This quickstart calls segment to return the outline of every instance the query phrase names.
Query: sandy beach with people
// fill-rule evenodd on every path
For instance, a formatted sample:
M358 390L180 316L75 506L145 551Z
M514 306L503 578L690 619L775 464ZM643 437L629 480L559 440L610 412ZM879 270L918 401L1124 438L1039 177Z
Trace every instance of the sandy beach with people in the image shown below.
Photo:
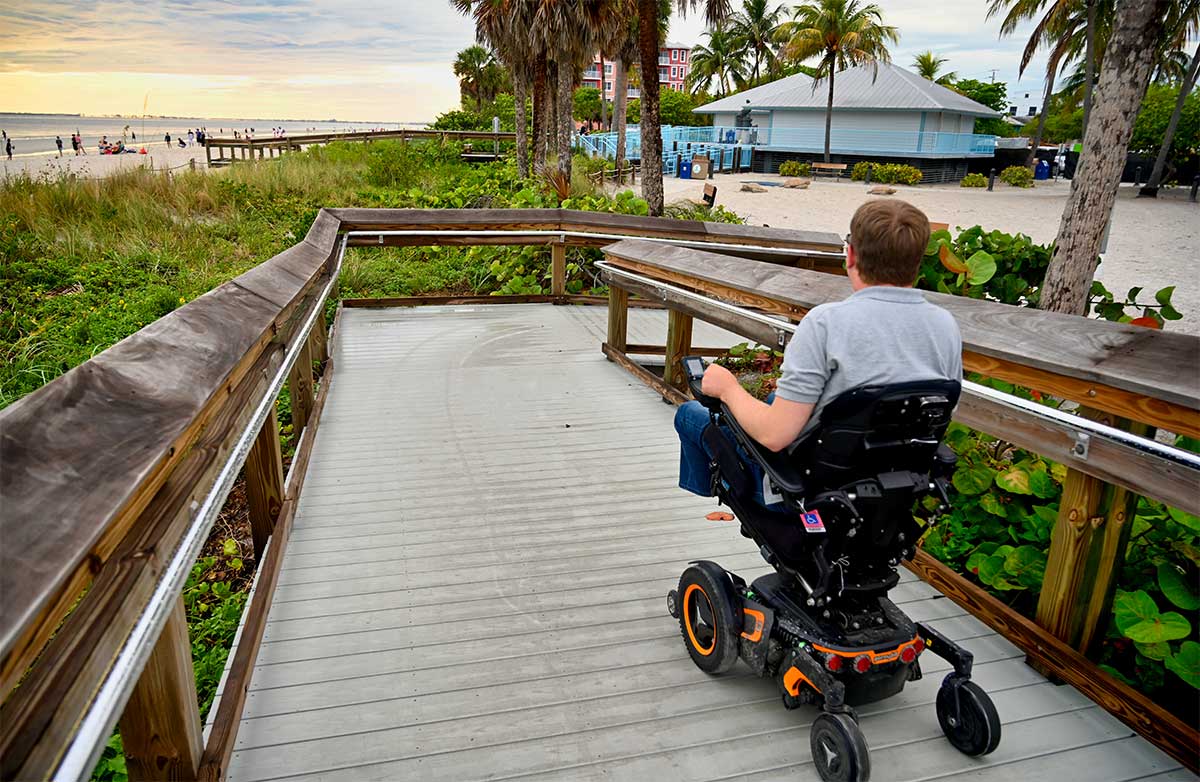
M86 156L75 156L67 148L60 159L56 153L18 156L14 156L13 160L0 159L0 176L18 176L26 174L34 178L55 178L64 174L88 177L104 177L125 169L137 167L149 167L157 170L186 168L194 158L197 169L206 168L205 148L197 144L183 149L175 145L168 147L162 140L145 146L147 154L100 154L94 145L88 148Z
M980 225L989 230L1026 234L1039 244L1054 241L1070 189L1069 180L1038 182L1034 189L1013 188L997 181L994 192L951 185L898 186L892 196L870 195L864 183L815 178L807 190L768 186L765 192L741 192L742 182L783 183L783 179L775 175L744 173L716 175L709 181L718 188L717 202L755 225L847 233L852 212L867 199L902 198L921 208L933 222L948 223L952 228ZM1135 186L1121 186L1108 243L1097 277L1119 298L1134 286L1145 287L1141 300L1153 303L1153 292L1175 284L1174 305L1184 316L1182 320L1167 323L1167 329L1200 336L1200 205L1189 202L1187 188L1163 189L1157 199L1137 199ZM667 201L702 198L704 182L666 177L663 184Z

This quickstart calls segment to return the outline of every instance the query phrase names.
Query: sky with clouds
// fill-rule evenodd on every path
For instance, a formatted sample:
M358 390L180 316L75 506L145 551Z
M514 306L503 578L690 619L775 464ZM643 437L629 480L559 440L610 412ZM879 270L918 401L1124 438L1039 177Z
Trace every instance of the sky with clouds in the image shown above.
M473 41L473 26L444 0L272 0L267 4L249 0L174 0L123 4L69 0L11 0L0 8L0 111L141 114L144 100L149 114L370 121L426 121L458 104L458 88L450 67L456 52ZM887 22L900 28L901 39L893 49L893 61L907 67L916 52L929 49L949 59L948 68L965 77L1008 81L1010 98L1024 109L1026 91L1037 101L1044 59L1036 61L1018 86L1017 67L1025 35L998 40L999 21L986 19L985 0L879 0ZM703 40L703 19L693 15L672 20L670 39L693 45Z

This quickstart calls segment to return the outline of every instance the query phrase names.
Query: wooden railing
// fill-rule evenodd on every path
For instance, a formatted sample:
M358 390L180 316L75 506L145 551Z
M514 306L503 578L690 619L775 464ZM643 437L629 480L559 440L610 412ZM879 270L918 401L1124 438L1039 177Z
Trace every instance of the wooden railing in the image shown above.
M1200 437L1200 383L1195 372L1179 368L1200 366L1200 338L936 293L925 296L954 315L963 335L965 369L1079 403L1110 426L1101 429L1061 411L1022 404L1006 395L968 383L956 412L958 422L1067 465L1068 471L1035 624L920 550L908 567L1020 647L1036 667L1070 683L1195 772L1200 736L1196 729L1105 672L1084 655L1105 628L1138 494L1156 499L1194 514L1200 513L1200 459L1115 428L1124 420ZM764 344L782 348L797 321L816 305L842 300L852 292L847 280L835 276L633 240L607 246L603 275L610 286L608 335L603 352L675 403L688 399L679 359L691 350L692 321L697 317ZM626 309L631 294L662 303L670 309L665 345L629 345L626 336ZM639 353L665 356L663 375L655 375L629 357Z
M237 161L239 152L242 160L264 159L292 151L298 151L306 146L330 143L336 141L361 142L394 139L404 141L419 139L435 139L441 141L489 141L496 145L502 142L516 141L514 132L423 130L400 130L308 133L279 137L262 137L258 138L206 137L204 143L207 161L210 166L214 163L213 150L216 149L216 160L230 162Z
M630 236L682 242L836 271L841 241L831 234L558 210L322 210L303 241L132 335L0 412L0 683L5 699L0 715L0 779L87 778L117 718L134 779L221 779L225 774L316 430L334 366L329 362L316 392L312 364L328 356L324 313L346 245L551 244L555 293L543 300L593 302L563 294L566 247L601 247ZM203 742L180 589L240 469L244 471L258 567L255 586L207 742ZM285 481L273 403L286 379L299 446Z

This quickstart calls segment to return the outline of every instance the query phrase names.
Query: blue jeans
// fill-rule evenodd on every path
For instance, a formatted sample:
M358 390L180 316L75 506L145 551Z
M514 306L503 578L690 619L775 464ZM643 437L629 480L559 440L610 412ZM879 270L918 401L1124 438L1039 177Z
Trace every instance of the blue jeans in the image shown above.
M678 406L674 420L674 425L680 439L680 460L679 487L700 496L712 496L712 471L710 467L712 456L703 440L703 432L711 423L710 413L698 402L693 400ZM774 511L783 509L782 503L766 504L763 493L763 469L738 445L737 453L748 469L754 493L754 501ZM726 430L724 434L734 443L733 435ZM766 398L769 405L774 397L773 393Z

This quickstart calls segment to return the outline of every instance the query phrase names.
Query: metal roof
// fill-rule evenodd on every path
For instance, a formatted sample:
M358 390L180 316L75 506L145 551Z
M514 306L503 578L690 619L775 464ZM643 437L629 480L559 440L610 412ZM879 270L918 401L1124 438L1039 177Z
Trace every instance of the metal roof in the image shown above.
M947 111L982 117L999 117L999 113L958 93L893 64L879 62L877 71L872 65L857 66L837 73L834 82L834 110L884 110ZM695 113L737 112L748 105L753 109L796 110L825 110L827 101L828 87L825 81L818 82L804 74L796 74L718 100L695 109Z

